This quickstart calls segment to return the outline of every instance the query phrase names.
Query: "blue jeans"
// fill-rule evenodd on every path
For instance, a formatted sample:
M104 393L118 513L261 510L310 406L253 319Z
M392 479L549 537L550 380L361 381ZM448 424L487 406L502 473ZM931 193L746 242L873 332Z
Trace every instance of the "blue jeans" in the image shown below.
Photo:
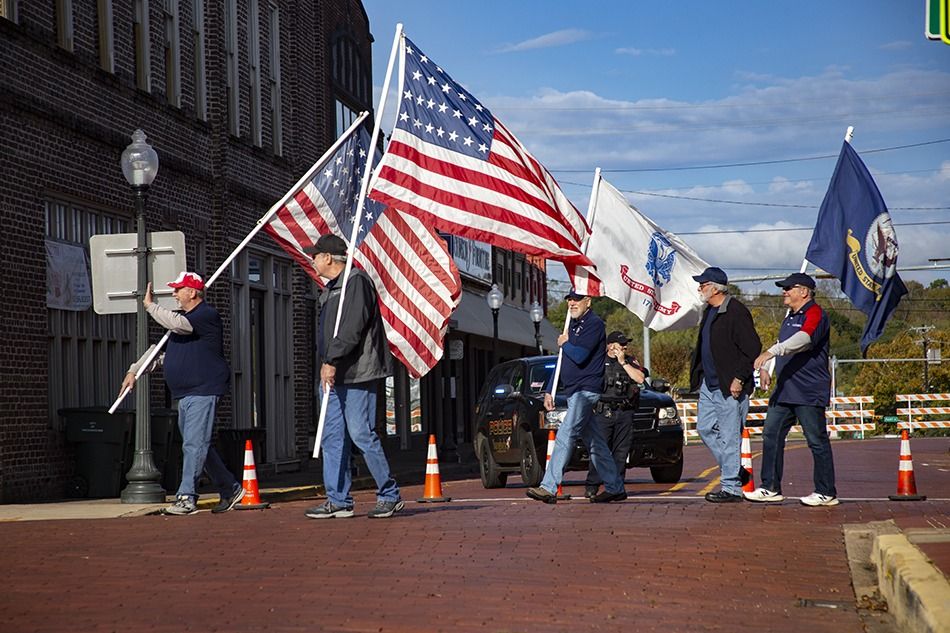
M774 404L769 406L763 430L763 447L761 467L761 486L771 491L781 493L781 483L783 472L783 461L786 437L796 418L800 424L812 453L814 464L813 475L815 492L828 496L836 496L835 477L832 451L826 427L825 408L817 406L785 404Z
M741 433L749 408L749 397L744 394L738 401L730 395L727 399L717 387L711 391L703 380L700 387L698 407L697 429L702 440L713 455L721 470L721 489L735 495L742 495L741 484L738 476L740 465L740 445Z
M555 444L549 465L545 472L541 486L554 495L562 481L563 472L572 455L575 439L579 435L588 448L591 462L605 485L605 490L609 493L618 493L624 490L624 484L622 476L618 471L612 455L600 431L596 426L592 409L602 394L586 391L580 391L569 396L566 415L557 432Z
M336 506L353 507L353 499L350 493L352 478L350 464L353 443L362 452L365 462L377 485L377 496L379 500L390 502L400 500L399 488L390 473L389 465L373 423L375 419L378 381L371 381L346 385L338 383L330 390L321 449L323 453L323 476L328 499Z
M232 496L240 486L233 475L226 467L211 443L217 396L185 396L178 401L178 424L183 441L183 458L181 483L177 492L178 497L188 496L197 501L196 483L203 470L207 470L213 484L223 498Z

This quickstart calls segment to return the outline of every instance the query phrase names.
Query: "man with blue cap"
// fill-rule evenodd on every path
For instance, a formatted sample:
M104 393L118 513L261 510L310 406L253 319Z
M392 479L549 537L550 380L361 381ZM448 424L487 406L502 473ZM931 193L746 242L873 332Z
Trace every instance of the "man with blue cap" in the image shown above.
M528 498L552 504L557 502L556 491L562 480L564 469L572 454L575 438L579 435L588 448L591 461L604 483L605 490L591 497L591 503L606 503L627 499L622 473L618 470L605 440L594 422L594 407L601 397L603 391L606 359L606 333L604 321L590 309L591 298L572 289L566 297L570 322L567 332L557 337L561 352L560 392L568 397L568 407L565 417L558 430L552 455L540 486L527 489ZM544 406L549 411L554 409L553 392L557 386L551 378L544 396Z
M697 429L704 443L712 453L720 467L721 490L705 495L707 502L718 503L742 502L742 486L749 473L740 467L740 451L741 433L749 408L749 398L754 389L753 364L762 347L749 310L729 293L727 275L721 268L710 267L692 278L699 283L699 292L706 304L691 364L691 391L699 391Z

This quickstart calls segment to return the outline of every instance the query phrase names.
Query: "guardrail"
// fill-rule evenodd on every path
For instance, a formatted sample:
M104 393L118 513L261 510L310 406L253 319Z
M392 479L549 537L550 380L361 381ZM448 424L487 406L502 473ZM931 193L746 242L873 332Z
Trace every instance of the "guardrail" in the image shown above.
M873 396L841 396L831 398L831 407L826 412L826 421L832 422L826 425L829 432L841 431L858 432L870 431L876 428L876 423L865 421L865 418L873 418L875 410L863 408L867 404L874 404ZM699 437L698 431L695 427L697 419L697 401L679 401L677 405L680 418L684 425L684 438L687 442L689 437ZM745 421L761 421L765 419L766 411L751 411L751 409L768 407L768 399L751 399L750 404L750 410ZM762 425L747 425L750 434L762 434ZM857 405L857 409L837 409L841 405ZM791 430L795 432L801 432L801 426L795 425ZM859 419L859 422L838 422L838 420Z
M912 406L916 403L931 403L936 402L945 403L950 402L950 393L931 393L929 394L899 394L894 397L897 402L906 402L909 406L896 409L897 416L907 416L907 420L898 422L898 428L907 429L912 432L916 429L927 428L950 428L950 420L924 420L914 419L915 416L936 416L950 414L950 406Z

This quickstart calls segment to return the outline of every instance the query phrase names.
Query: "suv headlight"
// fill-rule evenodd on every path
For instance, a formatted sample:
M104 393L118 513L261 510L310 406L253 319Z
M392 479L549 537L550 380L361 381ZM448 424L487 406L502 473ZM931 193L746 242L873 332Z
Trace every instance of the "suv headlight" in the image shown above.
M566 410L560 409L556 409L552 411L545 412L544 417L544 424L543 428L550 429L558 429L563 422L566 415Z
M678 425L681 423L678 416L677 409L674 405L669 407L662 407L658 408L658 426L669 426Z

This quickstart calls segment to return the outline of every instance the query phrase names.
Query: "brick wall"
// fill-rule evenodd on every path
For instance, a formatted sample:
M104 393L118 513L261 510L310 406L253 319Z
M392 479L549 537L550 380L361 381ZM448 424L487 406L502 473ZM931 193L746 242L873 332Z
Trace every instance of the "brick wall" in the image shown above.
M132 130L142 127L160 156L160 173L150 191L146 222L148 230L182 230L186 235L189 268L196 265L196 242L205 243L206 274L211 274L261 217L334 140L333 99L328 65L331 36L346 29L362 42L366 64L371 63L370 38L365 12L359 0L279 0L284 156L273 156L270 112L269 1L260 1L262 148L250 143L246 0L237 1L241 78L241 134L236 138L228 132L223 2L205 1L208 122L196 120L191 1L180 0L181 108L170 107L165 98L163 3L150 2L151 92L136 89L132 2L113 2L115 74L101 70L96 2L74 2L74 52L65 52L56 46L54 0L20 1L17 25L0 18L0 151L0 248L3 334L0 343L0 503L61 497L64 483L74 470L73 455L61 432L48 418L48 337L44 245L43 200L53 194L133 216L131 195L118 162ZM293 271L293 314L296 447L304 457L313 418L312 319L311 282L301 270ZM230 350L231 291L225 274L207 295L225 319L226 349ZM219 420L226 424L232 407L228 397L221 404ZM277 247L264 233L254 239L271 251ZM161 406L161 386L153 387L153 406ZM150 334L156 340L162 332L153 327Z

